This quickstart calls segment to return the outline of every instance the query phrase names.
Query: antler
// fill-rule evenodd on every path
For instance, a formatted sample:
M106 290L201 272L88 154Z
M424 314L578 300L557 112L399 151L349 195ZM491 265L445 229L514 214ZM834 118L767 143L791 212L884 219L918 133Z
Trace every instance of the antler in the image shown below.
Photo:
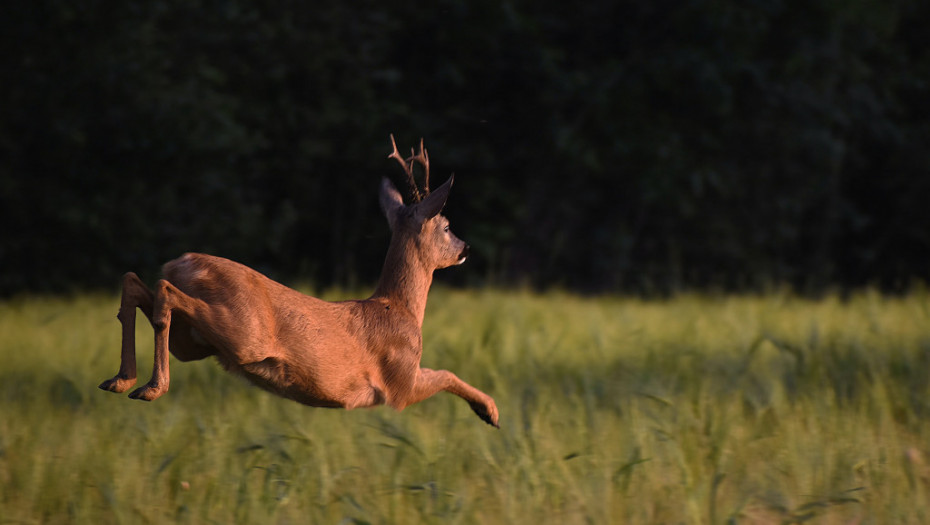
M390 135L393 151L388 157L396 160L400 163L406 174L411 198L414 202L418 202L424 197L429 195L429 162L427 150L424 147L422 137L420 144L420 151L417 155L411 147L411 156L405 159L399 154L393 134ZM424 186L422 195L417 185L413 174L414 162L420 163L424 170Z
M412 157L407 160L410 161L415 161L420 163L424 169L424 182L423 187L424 193L424 197L428 195L430 191L429 178L429 160L427 151L424 147L424 142L422 137L421 137L419 154L413 156L413 149L411 148ZM411 174L412 172L412 162L411 163Z

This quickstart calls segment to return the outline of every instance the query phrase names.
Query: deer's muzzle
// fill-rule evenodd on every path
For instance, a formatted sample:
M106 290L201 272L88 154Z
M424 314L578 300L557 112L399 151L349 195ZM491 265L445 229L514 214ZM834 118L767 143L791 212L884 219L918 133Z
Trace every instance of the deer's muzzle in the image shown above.
M458 260L455 265L459 265L463 263L464 263L469 254L469 245L466 244L463 249L459 256Z

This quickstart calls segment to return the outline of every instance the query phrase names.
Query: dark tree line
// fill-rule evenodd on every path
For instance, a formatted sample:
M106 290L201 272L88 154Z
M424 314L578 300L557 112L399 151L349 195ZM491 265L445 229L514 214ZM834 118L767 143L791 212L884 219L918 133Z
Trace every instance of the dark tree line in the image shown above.
M877 284L894 288L930 277L930 14L930 4L919 0L788 1L508 2L442 0L421 5L388 6L382 3L187 1L66 2L18 0L3 9L0 97L0 293L116 285L122 272L135 269L153 280L161 263L185 251L204 251L235 258L284 280L307 279L322 285L370 283L379 271L389 232L377 207L378 179L400 170L386 159L391 131L405 145L426 137L435 185L454 171L458 178L446 213L476 253L469 265L448 273L449 280L567 286L587 290L665 291L691 287L754 288L786 283L804 290Z

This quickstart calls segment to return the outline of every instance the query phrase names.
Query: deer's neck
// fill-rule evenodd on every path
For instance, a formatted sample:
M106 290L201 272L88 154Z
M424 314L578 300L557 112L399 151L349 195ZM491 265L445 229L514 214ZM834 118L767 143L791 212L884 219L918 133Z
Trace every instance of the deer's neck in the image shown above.
M417 256L419 252L413 239L397 239L396 237L391 241L378 284L373 297L386 299L392 304L406 308L416 317L419 326L422 326L429 289L432 281L433 268L429 267Z

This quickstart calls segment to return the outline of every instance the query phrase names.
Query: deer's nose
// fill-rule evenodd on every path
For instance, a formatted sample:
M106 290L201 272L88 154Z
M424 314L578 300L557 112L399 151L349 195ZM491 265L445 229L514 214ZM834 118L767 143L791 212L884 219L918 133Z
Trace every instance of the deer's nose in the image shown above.
M470 249L469 245L466 244L460 254L458 258L458 262L455 264L461 264L465 261L469 254L469 249Z

